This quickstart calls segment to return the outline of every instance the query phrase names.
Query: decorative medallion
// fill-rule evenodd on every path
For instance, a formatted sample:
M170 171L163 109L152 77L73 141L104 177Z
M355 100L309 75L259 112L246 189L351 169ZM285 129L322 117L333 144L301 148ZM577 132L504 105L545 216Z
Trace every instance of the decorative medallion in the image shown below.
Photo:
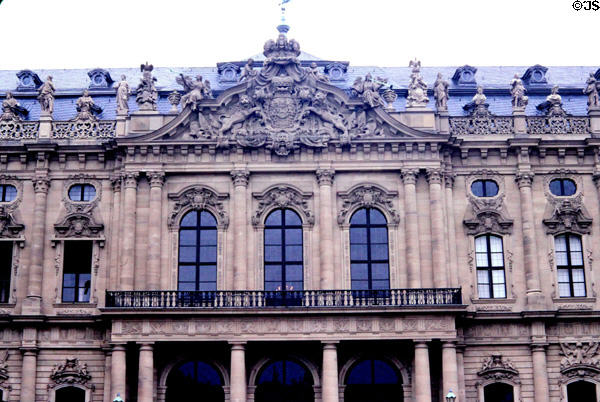
M258 206L252 217L252 223L255 227L263 222L263 218L270 210L278 208L292 208L303 214L303 223L313 225L315 221L314 214L310 208L308 201L312 198L313 194L304 192L290 186L282 185L272 187L261 193L253 193L253 197L258 200Z

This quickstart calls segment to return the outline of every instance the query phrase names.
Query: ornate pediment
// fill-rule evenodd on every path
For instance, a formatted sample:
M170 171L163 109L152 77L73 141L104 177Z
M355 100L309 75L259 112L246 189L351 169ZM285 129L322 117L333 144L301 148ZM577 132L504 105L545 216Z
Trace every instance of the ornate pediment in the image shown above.
M561 374L565 377L569 378L576 377L595 377L600 375L600 357L598 353L599 342L575 342L571 343L560 343L561 349L561 354L563 357L561 361L560 368Z
M519 373L510 360L505 358L500 354L494 354L483 361L481 370L477 374L479 376L489 380L508 380L514 382L518 382Z
M589 213L583 204L583 195L580 193L575 196L566 198L550 197L546 209L543 222L546 227L546 233L551 235L566 231L574 232L582 234L589 234L591 230L592 219Z
M290 186L281 185L271 187L262 193L253 193L253 197L258 200L258 206L252 217L252 224L256 226L260 225L263 221L264 216L270 211L277 208L291 208L299 212L302 216L303 222L309 225L313 225L315 221L314 214L309 206L309 201L312 197L313 193L306 193Z
M10 209L4 206L0 206L0 238L20 238L24 228L23 224L17 222L12 211L11 213Z
M390 224L397 225L400 221L400 216L394 206L393 199L398 196L396 191L388 191L378 186L370 184L357 185L348 192L337 193L343 202L343 204L338 214L338 223L341 225L347 222L350 213L361 207L373 207L381 209L387 215L390 220Z
M73 358L67 358L64 363L55 365L50 376L50 380L54 383L47 386L50 388L65 384L71 385L76 384L85 386L89 388L89 384L88 383L92 378L88 371L88 368L86 363L81 364L78 358L71 357Z
M97 223L91 215L79 213L73 213L66 216L59 222L54 225L57 238L97 238L101 237L101 232L104 228L103 223Z
M509 215L504 204L504 181L501 175L496 172L489 170L481 170L472 173L466 180L467 188L467 196L469 203L463 222L467 230L467 235L477 235L491 232L501 234L508 234L512 233L513 221ZM478 197L473 194L471 190L472 183L477 180L493 180L498 186L498 192L495 196L489 197Z
M229 198L227 194L220 194L210 188L199 186L193 186L185 189L178 193L173 194L169 194L169 199L174 200L175 204L172 209L168 221L169 228L176 229L179 227L179 222L185 213L191 210L201 210L205 209L211 212L217 220L217 224L221 227L226 228L229 222L229 218L224 206L223 201Z

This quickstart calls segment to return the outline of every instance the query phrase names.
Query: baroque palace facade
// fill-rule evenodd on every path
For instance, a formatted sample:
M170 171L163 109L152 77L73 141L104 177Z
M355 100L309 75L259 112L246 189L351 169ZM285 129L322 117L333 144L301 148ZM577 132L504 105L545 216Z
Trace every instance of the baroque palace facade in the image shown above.
M266 42L263 54L246 62L218 63L217 68L165 69L145 64L138 69L0 72L3 113L0 119L0 391L1 401L233 401L321 401L325 402L392 401L597 401L600 396L600 302L597 298L600 240L600 113L598 98L600 72L578 67L424 68L415 60L406 68L352 67L346 62L320 60L303 52L282 25L278 39ZM138 86L130 88L126 76L140 78Z

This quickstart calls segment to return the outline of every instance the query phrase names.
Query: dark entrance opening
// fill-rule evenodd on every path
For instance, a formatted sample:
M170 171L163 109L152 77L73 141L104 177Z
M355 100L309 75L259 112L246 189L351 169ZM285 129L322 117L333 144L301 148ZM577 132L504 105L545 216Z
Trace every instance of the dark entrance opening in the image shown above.
M298 363L290 360L280 360L268 364L261 372L258 378L255 394L255 402L314 402L314 394L312 377L308 370Z
M85 402L85 390L79 388L73 387L67 387L56 390L55 397L55 402Z
M488 385L484 387L484 402L514 402L514 395L513 388L511 385L504 383L494 383Z
M567 398L569 402L597 402L596 385L593 383L581 380L568 384L567 389Z
M197 400L201 400L204 402L224 402L223 380L217 370L207 363L200 361L190 361L181 364L173 369L169 374L167 381L167 385L166 402L177 402Z
M388 363L382 360L371 360L363 360L355 364L351 369L347 377L344 400L346 402L403 402L403 390L401 377L395 369Z

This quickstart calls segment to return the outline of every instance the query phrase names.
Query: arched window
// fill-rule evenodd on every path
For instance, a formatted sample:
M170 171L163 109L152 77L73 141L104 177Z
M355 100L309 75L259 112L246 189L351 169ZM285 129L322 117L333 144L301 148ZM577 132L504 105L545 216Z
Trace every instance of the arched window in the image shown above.
M351 276L351 289L356 290L385 289L390 288L389 275L389 266L387 220L379 210L372 208L363 208L356 211L350 219L350 242Z
M264 289L268 291L282 291L303 290L303 238L301 218L291 209L276 209L266 217L264 231Z
M372 359L359 361L351 368L347 377L344 398L344 402L397 402L403 400L402 379L398 372L387 361Z
M555 249L557 270L558 274L559 297L586 297L584 266L583 259L582 245L580 236L573 234L563 234L555 237Z
M217 369L205 362L201 361L189 361L181 364L172 369L167 379L167 383L166 402L177 402L195 399L210 402L224 402L223 380Z
M498 236L490 234L485 234L475 238L475 247L477 274L478 292L479 298L506 298L506 290L502 238Z
M86 393L84 389L79 388L75 387L66 387L55 390L55 402L85 402Z
M299 363L289 360L279 360L268 364L261 372L258 377L255 398L255 402L314 402L313 380L309 371Z
M78 202L88 202L93 200L96 196L96 190L94 186L90 184L75 184L69 188L68 193L70 200Z
M511 385L504 383L493 383L484 387L484 402L514 402L514 393L513 388Z
M567 402L597 402L596 384L587 381L582 380L574 382L567 385Z
M480 180L475 180L471 185L471 191L475 196L480 197L493 197L497 195L499 190L498 184L495 181L487 179Z
M214 291L217 287L217 225L216 220L210 212L203 210L189 212L182 218L179 233L179 266L178 289L185 291Z

